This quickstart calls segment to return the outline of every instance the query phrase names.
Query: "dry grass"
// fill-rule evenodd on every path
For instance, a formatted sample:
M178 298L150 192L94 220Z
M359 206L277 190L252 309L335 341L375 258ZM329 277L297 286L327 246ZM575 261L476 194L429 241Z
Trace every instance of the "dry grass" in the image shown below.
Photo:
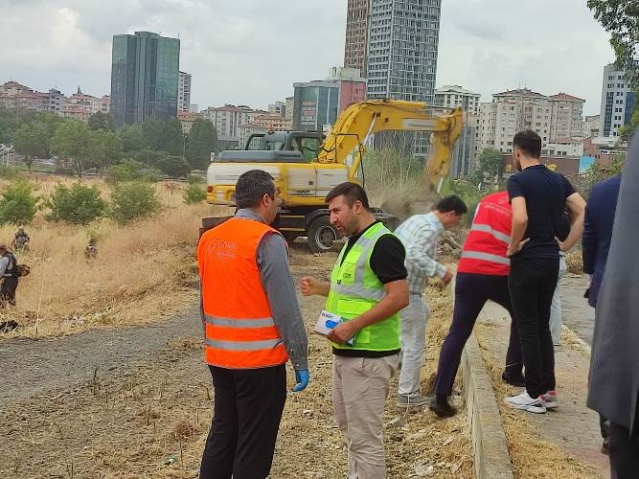
M154 321L165 315L173 313L194 302L196 297L197 275L194 253L201 217L214 215L214 209L207 205L188 206L183 203L181 191L169 190L158 183L157 187L163 206L159 215L130 226L120 227L107 220L99 221L88 227L62 225L45 221L41 213L27 230L31 237L30 252L19 256L19 261L32 266L31 274L21 280L17 292L18 307L6 310L2 316L18 320L22 328L4 337L22 336L37 337L66 334L96 327L136 324ZM99 253L97 259L87 262L83 253L90 235L97 236ZM0 240L9 241L13 237L14 227L0 227ZM39 194L50 194L55 183L49 180L40 182ZM108 188L103 183L95 182L102 189L108 194Z
M579 251L575 251L571 252L566 255L566 261L569 273L574 274L580 274L578 275L584 274L582 253L579 249Z

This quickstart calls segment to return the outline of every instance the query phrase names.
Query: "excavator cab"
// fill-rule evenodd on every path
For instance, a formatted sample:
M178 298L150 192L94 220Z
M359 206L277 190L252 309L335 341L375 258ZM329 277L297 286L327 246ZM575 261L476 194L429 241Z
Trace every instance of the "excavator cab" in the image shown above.
M311 162L316 158L320 150L325 137L322 133L309 131L275 131L273 132L252 134L249 138L245 146L244 150L267 151L295 151L300 152L305 162Z

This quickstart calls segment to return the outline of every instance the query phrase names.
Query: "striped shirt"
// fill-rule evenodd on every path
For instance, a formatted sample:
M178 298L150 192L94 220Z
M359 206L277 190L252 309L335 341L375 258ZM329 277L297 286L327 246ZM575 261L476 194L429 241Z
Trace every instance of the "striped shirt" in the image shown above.
M414 215L399 226L395 233L403 243L406 250L406 266L408 273L409 290L411 294L423 294L428 278L436 276L442 278L446 275L447 268L436 261L438 237L444 232L444 226L434 213Z

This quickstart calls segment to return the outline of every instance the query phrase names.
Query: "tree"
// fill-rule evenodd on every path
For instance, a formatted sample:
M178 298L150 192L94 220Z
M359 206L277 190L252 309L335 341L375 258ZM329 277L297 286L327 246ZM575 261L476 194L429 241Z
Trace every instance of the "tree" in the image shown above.
M118 159L121 154L121 143L120 139L114 132L102 130L90 131L90 136L89 155L90 159L87 163L97 168L102 172L106 170L114 161Z
M134 156L135 161L139 162L144 165L148 167L156 165L159 161L169 156L169 153L165 151L153 150L147 148L137 152Z
M623 0L588 0L587 5L592 11L595 17L611 36L610 43L615 51L617 67L623 69L626 73L626 79L635 90L639 87L639 66L635 61L636 50L639 43L639 3L635 1Z
M47 216L47 220L58 221L64 221L73 224L87 225L94 220L102 216L105 212L107 204L100 196L100 192L97 186L87 186L80 183L76 183L69 188L61 184L57 185L47 205L51 208L51 213Z
M17 181L5 188L0 197L0 224L10 223L15 225L28 224L32 222L35 216L40 199L32 194L36 187L32 184L24 181Z
M187 138L186 153L186 157L192 168L197 169L206 169L210 161L210 153L217 151L217 133L213 124L210 120L201 119L197 119L193 124Z
M40 122L35 122L31 124L24 124L17 129L13 135L13 145L16 152L24 155L26 164L29 170L31 170L34 158L45 158L48 156L50 139L48 131L45 124Z
M115 132L115 126L114 121L111 115L100 111L98 111L89 117L88 121L88 125L89 129L94 130L102 130L111 132Z
M113 220L122 225L127 224L137 219L151 216L159 209L161 205L153 186L147 183L141 182L132 182L118 185L114 187L111 197L110 215Z
M142 150L145 146L142 130L140 125L126 125L119 131L119 135L122 146L123 153L133 153Z
M173 178L177 178L186 177L191 169L190 165L186 159L180 156L169 156L158 161L156 165L162 172L169 176Z
M501 179L505 170L502 154L499 150L492 148L485 148L482 152L479 158L479 168L481 172L489 175L494 178Z
M173 117L161 122L160 137L157 149L166 151L173 155L184 156L186 139L183 133L181 122L176 118Z
M83 172L87 165L89 157L91 144L90 136L90 132L86 124L75 120L69 120L58 127L51 141L52 150L59 155L63 155L71 159L74 171L81 177Z

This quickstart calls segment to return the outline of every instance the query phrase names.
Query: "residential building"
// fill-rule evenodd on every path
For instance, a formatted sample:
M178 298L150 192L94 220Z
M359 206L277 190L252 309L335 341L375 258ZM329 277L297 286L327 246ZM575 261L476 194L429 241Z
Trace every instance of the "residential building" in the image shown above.
M189 112L191 103L191 91L192 75L181 71L179 71L178 93L177 102L178 100L177 109L178 112Z
M542 156L557 157L565 156L570 157L580 157L584 155L584 139L580 137L570 138L556 139L546 145L542 150Z
M64 117L77 119L86 123L91 115L100 111L108 113L108 97L99 98L83 93L79 86L77 92L67 98L64 105L61 109L61 113Z
M578 137L582 135L583 131L583 108L585 100L563 93L550 96L549 100L551 104L551 117L550 140L552 141L565 138Z
M277 115L282 116L286 116L287 111L286 110L286 102L280 101L276 101L275 103L271 104L268 105L268 112Z
M477 128L479 124L479 108L481 95L465 89L457 85L447 85L435 90L434 105L449 108L461 107L464 111L464 123L459 137L455 145L450 171L453 178L460 178L470 175L474 170L476 154L476 146Z
M66 102L66 96L56 89L50 89L47 95L47 102L46 111L52 112L61 115Z
M269 112L261 110L255 110L245 105L226 105L218 108L210 107L200 113L211 120L216 128L220 149L233 149L244 146L240 137L239 127L245 125L252 124L257 116L269 115Z
M7 82L6 82L0 86L0 95L13 96L23 93L28 92L33 92L33 89L12 80Z
M583 123L583 127L582 136L585 138L595 138L599 136L600 120L600 115L595 115L591 116L586 116Z
M46 93L37 92L28 87L13 81L9 81L0 86L0 107L20 111L48 111L49 107L49 95Z
M264 134L268 132L269 128L265 126L253 123L246 124L238 126L238 140L239 148L244 148L250 136L254 134Z
M631 124L631 120L637 99L636 94L625 79L623 71L618 70L613 63L604 67L599 132L600 136L607 138L619 136L619 131L621 127Z
M188 135L190 132L194 122L199 119L207 119L203 115L186 111L179 111L177 117L180 122L182 127L182 131L184 135Z
M323 131L325 125L332 125L337 118L339 106L339 87L336 81L327 80L329 81L315 81L304 83L294 83L294 108L292 122L292 128L296 130L300 130Z
M363 77L366 77L368 38L369 27L368 18L370 0L348 0L347 11L346 34L344 64L345 68L352 68L358 70Z
M111 109L116 125L139 123L150 117L173 117L177 116L179 76L180 39L165 37L149 32L135 32L135 35L113 35L111 90Z
M436 77L441 3L440 0L422 0L418 2L407 0L371 0L369 4L367 54L365 75L368 81L367 98L388 98L433 103Z
M288 119L292 121L293 117L294 105L294 96L290 96L292 97L287 97L285 101L285 112L284 116Z
M359 70L354 68L336 67L332 67L329 72L329 76L327 80L336 82L338 89L338 96L339 100L338 111L338 115L347 108L354 103L360 102L366 99L366 80L360 74Z
M265 127L271 131L286 131L291 129L292 125L292 121L287 119L283 116L270 114L255 116L250 124Z

